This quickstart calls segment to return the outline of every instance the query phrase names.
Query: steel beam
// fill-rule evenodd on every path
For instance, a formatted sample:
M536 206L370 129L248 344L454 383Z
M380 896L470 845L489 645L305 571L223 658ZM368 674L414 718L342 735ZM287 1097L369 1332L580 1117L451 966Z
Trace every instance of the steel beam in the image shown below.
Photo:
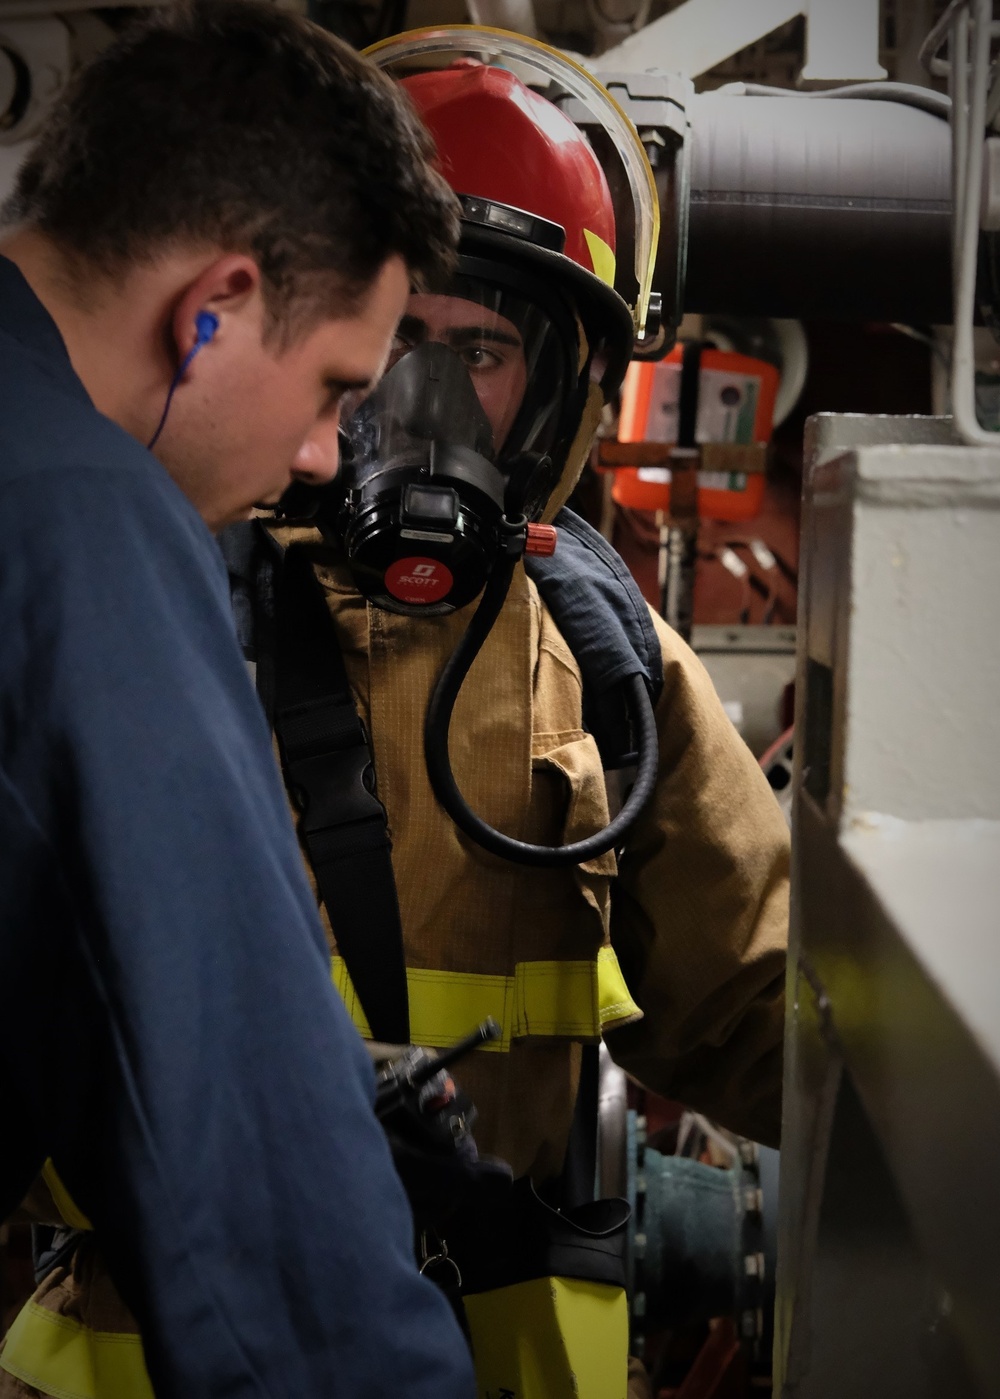
M709 70L802 13L807 17L807 65L802 75L804 80L855 81L885 78L887 72L878 62L879 0L687 0L601 55L596 64L598 71L641 71L657 67L694 77Z

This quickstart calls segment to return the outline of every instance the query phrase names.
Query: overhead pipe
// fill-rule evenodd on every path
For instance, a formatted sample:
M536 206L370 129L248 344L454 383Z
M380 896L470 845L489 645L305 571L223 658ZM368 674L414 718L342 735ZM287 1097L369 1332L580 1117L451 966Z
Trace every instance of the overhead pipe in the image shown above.
M947 98L928 90L883 83L864 85L862 96L844 88L833 94L788 92L778 95L748 87L696 94L690 81L673 74L647 72L600 75L634 122L652 158L661 200L661 234L653 287L662 294L666 322L675 326L684 312L754 316L944 323L951 322L950 235L952 195Z
M951 321L951 159L948 121L914 106L882 100L708 94L694 95L689 108L691 139L688 254L684 309L692 312L940 323Z

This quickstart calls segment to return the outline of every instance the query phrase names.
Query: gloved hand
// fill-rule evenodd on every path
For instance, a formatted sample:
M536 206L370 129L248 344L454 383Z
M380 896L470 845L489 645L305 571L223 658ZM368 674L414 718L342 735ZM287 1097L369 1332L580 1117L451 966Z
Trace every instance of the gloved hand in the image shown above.
M388 1137L396 1167L407 1193L418 1229L438 1231L466 1210L488 1211L504 1200L512 1180L511 1168L502 1161L480 1158L472 1131L477 1112L468 1096L458 1088L447 1068L427 1077L433 1058L426 1050L414 1048L383 1069L378 1082L383 1109L378 1113ZM409 1083L416 1077L418 1086Z

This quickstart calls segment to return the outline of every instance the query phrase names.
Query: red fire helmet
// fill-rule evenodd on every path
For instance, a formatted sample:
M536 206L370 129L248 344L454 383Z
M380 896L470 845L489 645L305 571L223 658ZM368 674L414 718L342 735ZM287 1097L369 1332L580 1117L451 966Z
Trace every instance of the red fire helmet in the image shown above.
M500 249L531 264L550 282L570 290L590 335L602 324L598 339L612 339L621 355L629 333L642 334L647 313L659 225L659 208L652 172L635 128L599 81L566 55L536 40L499 30L467 25L414 30L383 41L366 52L407 91L436 142L441 170L463 202L463 246Z
M558 107L526 86L514 73L466 57L445 68L417 74L400 80L437 143L441 171L455 191L530 213L562 227L565 233L564 255L613 287L615 268L615 215L607 179L586 137Z

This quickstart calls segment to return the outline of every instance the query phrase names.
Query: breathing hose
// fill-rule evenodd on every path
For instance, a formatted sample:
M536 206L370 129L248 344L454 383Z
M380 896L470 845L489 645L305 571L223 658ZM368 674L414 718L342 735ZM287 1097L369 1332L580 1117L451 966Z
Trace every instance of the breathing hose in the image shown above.
M568 845L550 846L519 841L500 832L476 815L462 796L450 764L449 751L450 724L459 691L503 607L518 559L517 554L501 556L491 572L480 602L465 633L439 677L427 708L424 733L426 766L435 797L459 828L482 848L509 861L537 867L561 867L584 863L614 848L633 825L653 793L658 769L658 744L654 711L643 676L629 676L624 685L628 713L636 736L638 755L637 775L631 791L617 816L600 832Z

